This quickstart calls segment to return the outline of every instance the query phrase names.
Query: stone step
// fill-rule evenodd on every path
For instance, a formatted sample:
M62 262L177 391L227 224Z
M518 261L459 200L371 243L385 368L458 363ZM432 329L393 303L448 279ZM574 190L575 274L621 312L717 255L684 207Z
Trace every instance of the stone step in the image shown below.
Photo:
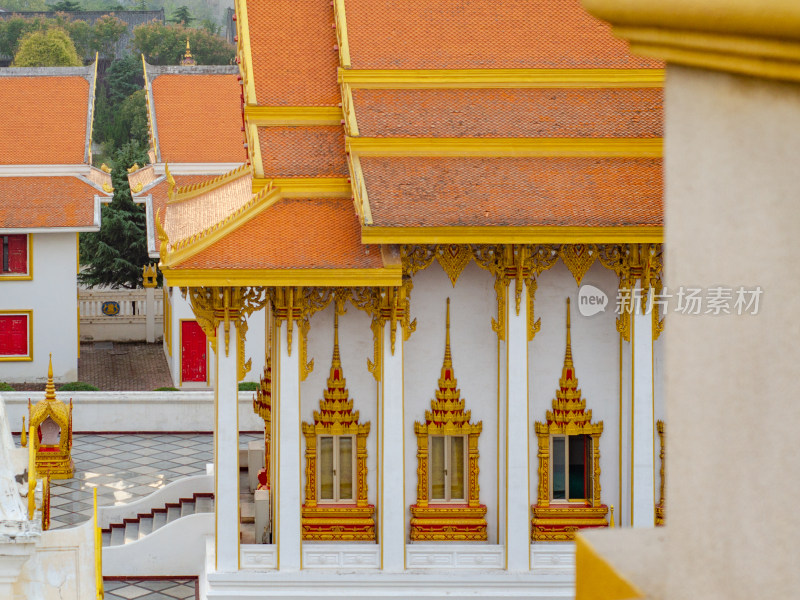
M139 539L140 539L152 532L153 522L153 517L142 517L139 521Z
M195 513L195 501L190 501L188 502L181 502L181 512L179 516L184 517Z
M214 499L209 497L197 497L195 504L195 513L205 513L214 512Z
M111 534L109 544L109 546L115 546L124 544L125 532L125 527L111 527Z
M241 523L255 523L255 506L254 502L241 502L240 507Z
M167 515L166 511L158 511L153 513L153 522L151 532L156 530L166 524L167 520Z
M109 531L105 531L105 529L102 533L102 546L105 547L110 545L111 537L111 532Z
M124 530L124 543L126 544L135 541L139 539L139 524L138 520L126 523Z
M170 506L167 510L167 518L166 523L170 523L177 519L181 517L181 510L179 506Z

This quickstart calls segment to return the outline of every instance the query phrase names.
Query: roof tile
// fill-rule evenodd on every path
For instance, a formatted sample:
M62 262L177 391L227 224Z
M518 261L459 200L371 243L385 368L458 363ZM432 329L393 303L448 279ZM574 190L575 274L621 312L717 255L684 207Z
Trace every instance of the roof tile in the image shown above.
M345 177L348 173L345 151L343 128L338 126L315 126L313 127L259 127L259 138L265 177Z
M94 225L94 195L104 195L89 184L75 176L52 177L0 177L0 227L26 229L52 227L90 227Z
M663 224L662 176L662 160L641 158L485 157L361 157L360 161L364 174L374 226L396 227L485 226L656 226Z

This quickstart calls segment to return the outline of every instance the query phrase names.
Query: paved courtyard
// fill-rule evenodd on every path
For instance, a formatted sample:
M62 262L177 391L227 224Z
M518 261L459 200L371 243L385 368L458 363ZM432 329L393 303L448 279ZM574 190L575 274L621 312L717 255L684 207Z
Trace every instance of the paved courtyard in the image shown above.
M88 521L93 515L93 488L98 488L98 505L103 506L127 503L147 495L173 481L185 476L205 473L206 464L213 461L213 436L209 434L74 434L73 457L75 464L74 479L53 481L51 491L51 529L68 527ZM114 600L183 600L195 597L196 580L189 579L107 580L105 584L106 598ZM260 434L241 434L240 439L241 444L262 439ZM15 435L15 443L19 445L19 436Z

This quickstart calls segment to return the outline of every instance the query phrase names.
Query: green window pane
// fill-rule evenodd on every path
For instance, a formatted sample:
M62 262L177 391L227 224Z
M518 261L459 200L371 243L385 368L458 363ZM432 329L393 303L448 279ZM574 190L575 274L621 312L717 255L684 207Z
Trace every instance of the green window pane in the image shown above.
M353 438L348 436L344 436L338 438L339 444L339 477L340 489L339 500L353 500Z
M566 460L565 451L565 439L562 437L552 437L552 498L555 500L562 499L566 499L565 476L565 464Z
M334 468L333 461L333 438L329 436L319 438L319 458L318 473L319 479L320 499L325 500L334 500L334 476L333 472Z
M444 445L445 441L443 436L433 436L430 438L429 475L431 483L431 500L445 500L445 457Z
M583 435L568 436L569 444L569 500L586 499L585 488L586 479L585 456L585 445L587 436Z
M456 500L465 500L464 479L464 444L465 438L461 436L450 437L451 445L451 467L450 471L451 483L451 499Z

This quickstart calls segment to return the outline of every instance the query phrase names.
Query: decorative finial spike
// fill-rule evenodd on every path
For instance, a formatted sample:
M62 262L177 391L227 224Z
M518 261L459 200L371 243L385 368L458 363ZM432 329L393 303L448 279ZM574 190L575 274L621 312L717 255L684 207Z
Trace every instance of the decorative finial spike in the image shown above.
M610 528L614 528L615 527L614 514L614 506L610 504L610 522L609 526Z
M53 377L52 358L52 354L50 354L49 364L48 371L48 378L45 390L45 401L56 401L55 389Z
M446 304L446 336L445 355L444 360L445 366L451 366L452 364L451 348L450 343L450 299L448 296Z
M572 358L571 341L571 321L570 298L567 298L567 316L566 320L567 326L567 336L565 358L565 366L573 366Z
M48 379L52 379L53 377L52 358L52 353L50 353L49 356L48 378Z
M334 310L334 344L333 363L336 365L340 365L341 363L340 359L338 327L339 319L338 311Z

